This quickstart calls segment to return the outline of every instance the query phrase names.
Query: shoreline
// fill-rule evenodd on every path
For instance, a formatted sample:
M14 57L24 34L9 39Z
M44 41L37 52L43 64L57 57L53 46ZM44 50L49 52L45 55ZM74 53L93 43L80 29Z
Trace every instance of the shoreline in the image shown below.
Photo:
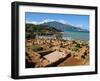
M65 32L61 32L62 36L62 39L63 37L66 41L68 37L69 38L70 36L71 40L83 40L88 41L89 39L89 32L85 32L77 31L79 32L73 31L63 31Z

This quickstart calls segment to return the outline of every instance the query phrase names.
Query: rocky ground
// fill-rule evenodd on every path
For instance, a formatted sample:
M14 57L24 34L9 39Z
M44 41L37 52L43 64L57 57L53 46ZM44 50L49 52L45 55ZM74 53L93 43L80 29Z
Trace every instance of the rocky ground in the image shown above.
M70 40L65 40L49 39L29 39L31 40L26 40L26 68L37 67L46 67L61 66L70 66L85 65L89 65L89 46L88 41L72 40L68 41ZM49 54L53 54L54 56L53 51L55 54L55 51L59 52L64 53L65 56L63 58L62 56L60 57L57 56L56 58L60 58L56 60L51 63L49 62L52 61L53 58L51 59L46 58L47 55L51 57L52 55Z

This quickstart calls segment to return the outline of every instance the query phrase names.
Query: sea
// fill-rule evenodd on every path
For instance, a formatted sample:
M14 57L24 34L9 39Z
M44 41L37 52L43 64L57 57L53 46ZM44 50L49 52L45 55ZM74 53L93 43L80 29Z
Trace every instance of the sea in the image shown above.
M76 32L70 31L66 31L62 32L62 34L63 36L61 37L65 40L81 40L88 41L89 39L89 32L77 31L79 32L74 31Z

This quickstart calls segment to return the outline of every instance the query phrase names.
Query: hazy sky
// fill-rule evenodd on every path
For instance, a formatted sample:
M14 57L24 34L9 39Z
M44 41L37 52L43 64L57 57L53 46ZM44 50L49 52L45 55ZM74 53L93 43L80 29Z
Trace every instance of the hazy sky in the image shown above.
M44 13L37 13L31 12L27 12L25 13L26 23L31 23L38 24L46 22L55 21L57 21L65 24L69 24L80 27L81 28L85 29L89 29L89 16L87 15L80 15L66 14L58 14Z

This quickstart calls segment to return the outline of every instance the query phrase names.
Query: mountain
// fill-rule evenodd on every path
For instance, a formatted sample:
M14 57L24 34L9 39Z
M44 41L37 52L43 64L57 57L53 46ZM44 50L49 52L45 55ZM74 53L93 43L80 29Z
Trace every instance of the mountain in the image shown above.
M86 32L90 32L88 30L77 27L73 26L69 24L64 24L60 22L54 21L50 22L46 22L40 25L45 25L49 27L53 27L57 29L63 31L61 32L66 31L74 31L75 32L79 31Z

